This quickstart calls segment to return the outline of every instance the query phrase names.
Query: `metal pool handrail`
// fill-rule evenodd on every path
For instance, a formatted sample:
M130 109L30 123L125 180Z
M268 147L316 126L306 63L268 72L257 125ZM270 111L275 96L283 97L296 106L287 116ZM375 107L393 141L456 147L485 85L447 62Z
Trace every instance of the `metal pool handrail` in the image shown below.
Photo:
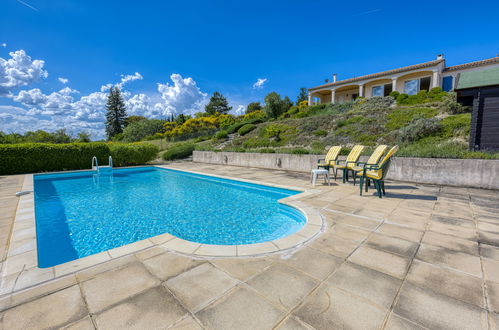
M108 163L110 168L113 168L113 163L112 156L109 156L108 160L109 159Z
M98 172L99 170L98 161L96 156L93 156L92 161L92 170L96 170ZM94 165L95 162L95 167Z

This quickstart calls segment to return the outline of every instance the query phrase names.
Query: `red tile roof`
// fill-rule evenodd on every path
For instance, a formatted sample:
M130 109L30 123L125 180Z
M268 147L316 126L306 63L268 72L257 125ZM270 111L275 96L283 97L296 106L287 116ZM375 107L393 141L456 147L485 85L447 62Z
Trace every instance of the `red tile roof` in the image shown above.
M412 70L430 67L434 66L444 61L444 59L439 59L431 61L422 63L404 67L396 69L389 70L377 73L370 74L362 76L347 79L329 83L310 88L309 90L315 90L327 87L330 87L344 84L363 80L368 79L376 78L391 74L399 73Z
M470 68L478 67L486 65L495 64L499 63L499 58L497 55L496 57L478 61L466 63L458 65L446 67L443 72L453 71Z

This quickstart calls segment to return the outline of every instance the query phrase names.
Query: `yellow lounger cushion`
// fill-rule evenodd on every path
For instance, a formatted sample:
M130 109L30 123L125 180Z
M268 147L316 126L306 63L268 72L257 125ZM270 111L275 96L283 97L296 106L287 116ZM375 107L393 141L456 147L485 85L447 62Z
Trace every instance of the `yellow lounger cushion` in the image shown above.
M382 178L382 171L381 169L379 170L367 170L366 173L366 177L373 179L377 179L378 180ZM363 171L359 171L357 174L360 176L364 175L363 174Z

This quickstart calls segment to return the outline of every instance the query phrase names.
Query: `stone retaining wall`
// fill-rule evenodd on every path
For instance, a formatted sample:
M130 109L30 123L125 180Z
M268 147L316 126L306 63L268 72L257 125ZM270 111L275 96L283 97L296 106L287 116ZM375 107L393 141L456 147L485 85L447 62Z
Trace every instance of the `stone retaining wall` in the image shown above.
M455 159L417 158L395 157L391 165L388 175L388 179L418 183L423 183L469 187L492 189L499 189L499 160ZM319 155L306 155L258 153L214 152L202 151L194 151L192 161L196 162L260 168L307 172L316 167L317 160L324 157Z

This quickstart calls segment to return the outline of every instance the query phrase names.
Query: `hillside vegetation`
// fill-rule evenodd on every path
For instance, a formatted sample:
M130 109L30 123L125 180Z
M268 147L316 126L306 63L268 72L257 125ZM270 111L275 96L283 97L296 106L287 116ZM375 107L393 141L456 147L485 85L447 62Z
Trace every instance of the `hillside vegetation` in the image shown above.
M259 110L229 121L229 125L215 129L216 124L211 125L210 130L199 131L196 138L170 137L170 142L163 142L164 149L177 148L183 145L189 146L182 149L184 156L186 149L217 151L311 154L322 154L332 145L344 145L343 153L347 153L354 144L362 144L372 148L366 148L365 154L369 154L377 144L399 145L401 148L397 156L429 157L438 158L499 158L499 154L468 151L468 143L471 115L467 109L456 102L454 93L446 93L437 88L429 92L424 91L412 96L394 93L387 97L376 97L369 99L359 99L354 102L343 104L325 104L308 107L304 101L297 106L293 106L276 118L268 118L263 111ZM175 158L170 151L167 159ZM158 146L160 141L154 141Z

